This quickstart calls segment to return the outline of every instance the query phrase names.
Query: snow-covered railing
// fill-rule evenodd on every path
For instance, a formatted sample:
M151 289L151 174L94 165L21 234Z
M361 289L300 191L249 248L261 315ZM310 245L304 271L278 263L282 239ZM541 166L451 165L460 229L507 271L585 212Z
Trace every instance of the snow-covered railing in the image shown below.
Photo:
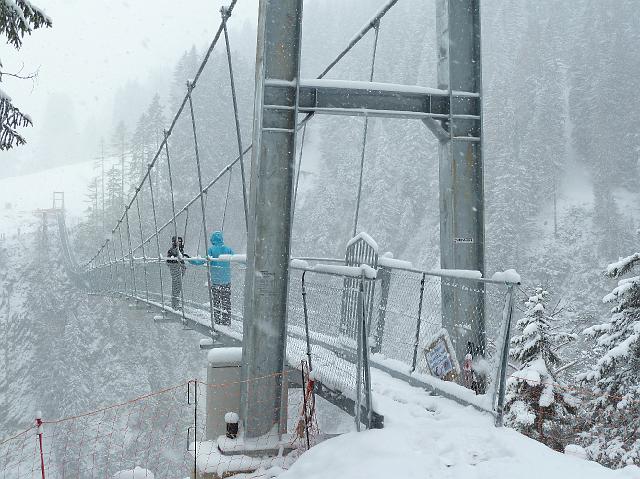
M486 279L477 271L414 268L410 262L381 255L376 269L367 265L345 266L344 260L325 258L292 258L290 265L289 308L289 328L291 348L298 347L292 359L305 354L306 334L304 301L307 301L307 319L310 324L308 334L318 361L324 365L323 377L327 384L342 391L347 398L355 400L355 375L347 367L355 368L358 346L357 324L345 319L345 306L357 296L359 281L375 283L371 306L366 307L367 339L371 365L409 382L487 411L500 411L500 390L505 369L513 291L520 279L515 271L499 272ZM230 273L231 307L227 324L223 324L225 315L220 305L214 304L215 331L236 340L242 340L244 308L245 254L236 254L213 258L199 257L185 258L180 295L172 300L170 267L165 258L136 258L132 265L120 259L92 270L92 274L100 277L93 282L100 289L142 299L184 319L198 321L207 330L209 310L206 260L212 261L212 272L227 262ZM464 330L470 329L478 321L483 321L487 339L470 339L474 374L483 379L475 383L463 366L467 345L451 344L456 380L442 381L428 365L426 351L442 331L443 307L454 307L464 295L483 295L483 310L465 312L458 318ZM165 272L166 281L160 286L158 268ZM449 306L443 298L443 288L450 292ZM302 277L306 278L306 299L302 293ZM147 277L146 290L144 280L145 271ZM472 387L481 394L476 395Z

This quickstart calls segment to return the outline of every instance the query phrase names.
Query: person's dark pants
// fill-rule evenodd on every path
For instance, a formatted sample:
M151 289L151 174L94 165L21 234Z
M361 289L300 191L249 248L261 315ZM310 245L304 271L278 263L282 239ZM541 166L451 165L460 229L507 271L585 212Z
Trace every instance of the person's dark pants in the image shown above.
M171 303L171 307L175 310L179 309L181 301L182 279L181 265L177 264L170 264L170 270L172 290Z
M212 292L214 312L214 319L216 324L230 325L231 321L231 284L214 284L212 287Z

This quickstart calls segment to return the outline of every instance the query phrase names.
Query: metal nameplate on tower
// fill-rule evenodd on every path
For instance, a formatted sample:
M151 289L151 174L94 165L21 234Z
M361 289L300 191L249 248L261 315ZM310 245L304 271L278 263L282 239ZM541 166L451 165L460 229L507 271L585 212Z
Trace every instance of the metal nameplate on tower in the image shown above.
M256 283L257 287L258 294L263 295L271 295L276 293L274 290L275 274L267 271L260 271L257 276L258 278Z
M458 244L472 244L474 243L474 239L470 237L466 238L462 237L458 238L453 238L453 243Z

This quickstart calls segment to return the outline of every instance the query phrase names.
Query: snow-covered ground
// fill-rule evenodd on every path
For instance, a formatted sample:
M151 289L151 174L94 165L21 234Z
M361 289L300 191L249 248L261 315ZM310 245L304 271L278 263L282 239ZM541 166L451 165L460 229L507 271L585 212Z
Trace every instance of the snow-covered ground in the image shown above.
M372 385L378 410L385 414L385 429L348 433L320 444L303 454L289 470L278 475L278 479L353 479L357 478L378 479L516 479L636 479L640 478L640 468L631 465L622 470L613 471L593 462L559 453L510 429L493 427L493 418L470 407L463 407L446 399L430 396L422 390L410 386L383 373L374 370Z
M87 206L86 197L87 187L92 177L97 173L95 169L95 162L88 161L40 171L31 174L0 179L0 235L4 234L9 237L16 233L19 227L23 229L34 223L35 217L33 212L38 209L46 209L53 207L53 192L60 191L64 192L67 220L70 225L75 224L82 215ZM105 159L105 168L109 167L112 160Z

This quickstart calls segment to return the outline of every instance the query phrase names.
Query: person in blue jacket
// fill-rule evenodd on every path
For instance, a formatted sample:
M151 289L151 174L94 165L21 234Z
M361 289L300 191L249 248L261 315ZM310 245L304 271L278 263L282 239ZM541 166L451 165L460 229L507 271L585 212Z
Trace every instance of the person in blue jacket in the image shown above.
M229 326L231 315L231 269L228 261L217 261L213 259L210 262L210 271L215 323ZM234 254L234 250L224 244L223 235L222 231L214 231L210 237L211 245L208 249L207 254L209 258L218 258L221 255L229 254Z

